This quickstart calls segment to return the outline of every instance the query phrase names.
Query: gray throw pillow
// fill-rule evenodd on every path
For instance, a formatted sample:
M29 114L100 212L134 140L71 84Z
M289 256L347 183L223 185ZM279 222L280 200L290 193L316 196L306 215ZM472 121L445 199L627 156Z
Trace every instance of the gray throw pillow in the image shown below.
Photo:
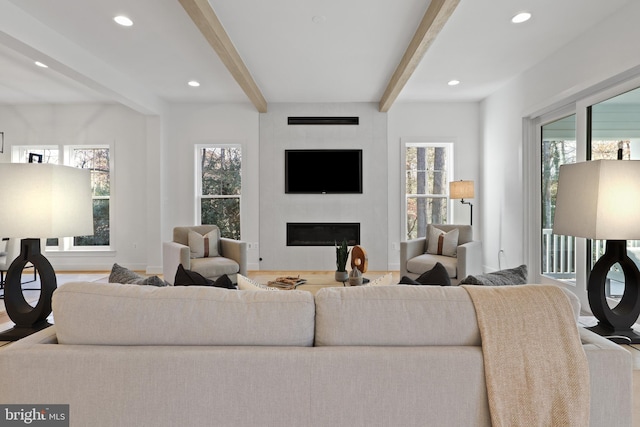
M515 268L502 270L490 273L475 276L470 275L463 279L459 284L471 284L476 285L497 286L516 285L527 284L527 265L521 265Z
M156 276L145 277L115 263L114 262L109 278L110 283L132 284L158 286L167 286L167 282Z

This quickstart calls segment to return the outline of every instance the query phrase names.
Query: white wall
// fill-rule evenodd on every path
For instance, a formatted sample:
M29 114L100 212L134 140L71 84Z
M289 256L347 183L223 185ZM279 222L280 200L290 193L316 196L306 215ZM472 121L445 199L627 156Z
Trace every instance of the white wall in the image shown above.
M335 249L331 246L309 247L286 247L286 222L357 222L361 224L361 244L367 250L369 270L387 270L387 188L386 145L387 125L386 114L378 112L377 105L370 103L343 103L339 104L269 104L269 111L260 117L260 255L262 259L260 268L266 270L335 270ZM284 149L320 149L346 148L363 150L363 194L330 194L324 195L284 193ZM359 116L359 125L287 125L287 116Z
M11 146L19 145L110 144L115 165L112 175L112 245L113 251L105 253L88 252L50 253L46 255L56 270L109 270L115 261L132 268L145 270L148 264L147 226L154 216L147 209L147 120L145 116L119 105L95 104L74 105L38 105L0 106L0 127L5 133L4 153L0 154L0 162L11 162Z
M523 147L523 117L531 117L568 103L590 92L594 92L628 75L630 70L640 65L636 40L640 40L640 28L637 24L637 18L640 14L640 2L630 2L625 8L560 49L548 58L509 83L485 100L482 106L483 180L483 228L485 259L489 267L498 267L498 250L504 249L503 268L529 262L536 254L529 251L536 233L526 239L529 223L525 223L525 217L538 215L526 202L530 192L540 191L535 188L527 188L525 184L529 180L524 171L533 166L528 147ZM585 283L579 283L576 291L585 303ZM538 281L540 277L538 271L529 271L529 281Z
M162 162L162 168L166 179L162 204L163 215L161 232L163 241L171 240L173 227L177 226L192 225L196 224L195 144L233 143L242 145L242 160L241 239L253 245L249 252L248 269L258 269L259 249L252 244L259 242L259 173L260 155L259 132L259 113L249 104L172 104L168 109L165 122L166 148Z
M479 110L479 103L397 103L388 112L388 147L387 156L389 201L388 205L389 269L399 270L399 242L406 239L402 236L401 225L404 220L401 213L402 200L401 177L401 152L403 148L403 140L431 142L452 142L454 146L454 179L475 180L475 198L471 201L474 206L473 217L474 239L482 241L481 224L483 219L481 207L484 202L480 177L481 158ZM469 224L469 206L456 201L453 205L454 214L453 223Z

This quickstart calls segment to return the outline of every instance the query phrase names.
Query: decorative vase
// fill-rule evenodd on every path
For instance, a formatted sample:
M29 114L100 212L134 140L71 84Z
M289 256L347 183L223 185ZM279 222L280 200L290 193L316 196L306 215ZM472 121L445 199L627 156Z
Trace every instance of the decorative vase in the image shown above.
M349 285L352 286L359 286L363 284L363 278L362 274L358 268L356 267L357 268L353 268L349 275Z
M335 274L335 280L339 282L344 282L348 281L349 277L347 271L336 271Z

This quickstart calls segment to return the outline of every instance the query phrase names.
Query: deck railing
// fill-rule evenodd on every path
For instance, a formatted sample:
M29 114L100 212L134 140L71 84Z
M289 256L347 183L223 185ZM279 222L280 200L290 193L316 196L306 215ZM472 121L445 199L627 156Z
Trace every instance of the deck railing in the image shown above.
M557 235L552 233L552 229L542 229L542 274L559 277L575 275L575 238L572 236Z
M571 236L557 235L552 233L552 229L542 229L542 273L548 275L559 278L563 278L575 276L575 238ZM595 240L593 244L595 252L594 259L598 259L604 253L605 249L606 241L602 240ZM632 241L627 241L627 247L640 247L640 241L634 240Z

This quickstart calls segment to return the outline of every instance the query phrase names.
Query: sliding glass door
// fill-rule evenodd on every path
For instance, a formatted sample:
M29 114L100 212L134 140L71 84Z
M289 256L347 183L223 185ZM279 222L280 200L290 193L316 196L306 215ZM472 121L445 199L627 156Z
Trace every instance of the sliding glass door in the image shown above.
M622 160L640 160L640 88L608 99L592 105L587 108L587 123L589 131L587 135L587 155L589 160L608 159L616 159L620 149ZM621 297L624 291L624 276L620 265L616 263L611 268L607 277L606 292L607 296L616 299ZM591 240L587 250L589 254L589 270L602 255L605 248L605 241L599 240ZM627 252L629 256L640 267L640 240L627 240Z
M542 274L561 280L575 280L576 271L575 252L575 238L571 236L560 236L552 233L559 169L561 165L576 162L576 116L574 114L543 125L541 135L541 209L541 264Z

